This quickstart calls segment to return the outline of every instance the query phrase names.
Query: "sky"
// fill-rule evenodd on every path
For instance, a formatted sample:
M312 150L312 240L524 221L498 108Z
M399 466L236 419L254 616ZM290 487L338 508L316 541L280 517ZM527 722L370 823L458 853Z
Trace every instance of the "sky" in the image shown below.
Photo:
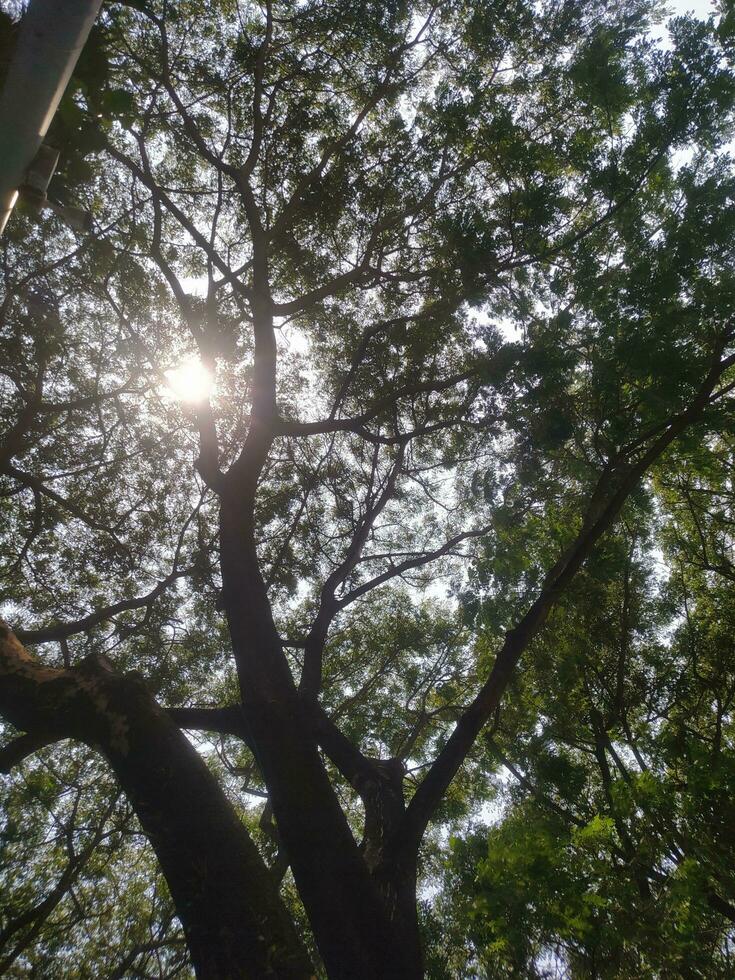
M679 16L685 14L692 14L699 18L703 19L716 12L713 0L666 0L666 4L668 16ZM657 37L664 47L669 47L665 26L661 25L653 30L652 35Z
M668 0L668 7L672 15L676 15L690 12L699 17L703 18L714 12L714 4L709 0Z

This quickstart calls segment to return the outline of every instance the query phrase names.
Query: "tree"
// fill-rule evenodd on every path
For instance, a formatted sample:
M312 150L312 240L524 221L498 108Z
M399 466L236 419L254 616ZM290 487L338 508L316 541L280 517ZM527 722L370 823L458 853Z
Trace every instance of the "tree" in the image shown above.
M719 604L707 576L731 574L728 501L708 507L692 488L727 494L735 339L732 318L732 169L722 147L731 134L734 90L728 22L673 21L669 51L649 39L658 11L649 2L424 4L140 2L109 6L92 36L54 125L63 160L56 193L94 211L95 234L78 241L53 219L17 221L4 246L2 502L5 620L0 640L0 712L9 729L2 754L9 888L0 911L7 967L59 973L80 960L92 974L174 976L188 969L179 923L198 977L417 977L430 972L463 971L436 950L440 906L419 918L416 886L439 880L443 830L456 829L465 872L446 871L477 904L445 915L444 937L462 935L485 970L539 971L550 948L580 970L633 961L595 939L635 889L649 924L630 940L657 969L656 919L685 880L709 906L686 921L721 959L735 894L714 860L733 853L712 804L729 796L732 659L715 638L728 614L726 585ZM467 816L490 797L502 766L521 786L475 872ZM681 777L695 746L675 719L690 716L705 739L712 721L703 690L716 692L716 753L702 786ZM561 913L548 874L502 863L537 846L566 890ZM659 547L676 572L665 587L645 572ZM638 702L665 700L673 691L664 734ZM686 661L691 629L701 638L706 679ZM32 837L18 828L37 808L49 815ZM600 906L581 892L591 880L614 897ZM532 915L522 901L528 881L540 896ZM678 624L683 603L694 626Z

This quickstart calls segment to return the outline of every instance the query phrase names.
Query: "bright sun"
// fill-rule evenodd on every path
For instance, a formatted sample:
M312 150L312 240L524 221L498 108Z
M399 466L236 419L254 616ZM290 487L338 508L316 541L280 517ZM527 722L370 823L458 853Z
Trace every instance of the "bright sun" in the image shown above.
M170 393L178 400L193 403L199 402L207 398L211 392L213 385L213 379L211 374L198 359L193 358L181 363L178 367L169 370L165 372Z

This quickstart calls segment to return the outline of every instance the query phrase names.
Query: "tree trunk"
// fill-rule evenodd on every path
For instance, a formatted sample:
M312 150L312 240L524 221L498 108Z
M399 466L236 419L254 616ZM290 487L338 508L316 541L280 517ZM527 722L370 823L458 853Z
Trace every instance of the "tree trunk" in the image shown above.
M313 969L260 855L215 779L193 747L159 707L145 698L141 682L131 699L132 730L136 733L124 752L111 745L105 752L155 851L181 919L198 976L214 980L236 980L253 977L304 978L312 976Z
M353 782L362 799L365 809L365 826L361 849L372 878L381 895L389 916L404 945L421 971L423 956L418 923L416 894L417 854L413 849L399 850L393 845L405 814L405 802L403 790L404 764L400 759L377 760L371 759L368 767L363 768Z
M138 675L117 675L102 658L89 659L71 670L54 670L34 662L9 630L0 625L0 712L17 727L30 731L41 730L60 739L72 736L98 749L108 758L158 857L186 935L196 975L204 980L260 980L264 978L303 979L313 976L313 968L256 847L203 761L164 710L155 702Z
M411 980L422 976L421 965L392 922L379 891L358 848L319 755L317 743L284 656L258 566L252 534L240 499L223 497L220 531L224 600L239 674L246 726L268 790L280 834L330 980Z

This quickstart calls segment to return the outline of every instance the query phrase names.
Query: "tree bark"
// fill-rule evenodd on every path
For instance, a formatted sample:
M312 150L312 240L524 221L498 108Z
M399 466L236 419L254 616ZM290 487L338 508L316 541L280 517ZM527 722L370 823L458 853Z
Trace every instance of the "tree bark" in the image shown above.
M259 571L248 510L241 496L231 493L222 496L220 541L224 600L240 682L247 735L266 783L281 838L330 980L418 980L422 975L421 965L391 920L382 897L359 850L320 757L313 726L291 676L273 620L264 582Z
M399 933L402 943L423 976L423 953L418 921L416 893L417 875L417 851L396 848L394 844L405 813L403 782L405 771L402 761L398 759L378 760L370 759L368 766L362 767L352 782L360 794L365 808L365 827L361 849L372 878L377 887L394 928Z
M33 732L36 728L59 739L72 737L100 750L108 760L155 851L184 928L197 976L206 980L260 980L267 977L306 980L315 972L254 843L201 758L165 711L156 703L137 674L117 675L102 658L92 658L69 670L57 670L35 663L9 629L0 624L0 713L18 728Z

